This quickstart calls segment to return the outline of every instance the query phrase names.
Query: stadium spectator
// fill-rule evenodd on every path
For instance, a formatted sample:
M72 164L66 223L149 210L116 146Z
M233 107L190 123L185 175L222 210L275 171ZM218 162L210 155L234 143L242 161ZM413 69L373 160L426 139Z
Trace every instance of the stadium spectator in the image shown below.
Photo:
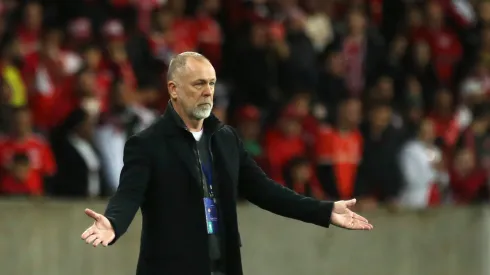
M403 188L400 194L399 202L401 206L409 208L422 209L431 206L435 206L440 204L442 200L442 190L441 186L447 186L448 182L448 177L445 170L441 151L436 147L435 142L434 126L431 120L426 119L421 122L417 136L405 144L400 153L400 165L402 173L404 177Z
M358 174L356 178L356 185L359 193L365 195L359 201L360 207L370 209L376 206L378 202L382 202L393 203L398 196L403 184L403 179L399 165L397 161L403 141L403 133L391 125L392 115L392 108L390 104L379 102L369 108L368 113L368 121L361 126L361 131L363 139L363 148L362 161L358 169Z
M457 150L452 164L452 168L450 174L450 185L452 198L456 204L468 204L477 203L485 201L488 201L489 194L488 187L488 172L477 165L474 150L463 147Z
M284 185L283 170L285 166L292 158L305 155L307 153L306 145L302 137L301 117L294 105L288 105L283 110L281 114L276 127L271 129L266 133L264 146L266 153L268 164L270 168L270 174L271 178Z
M344 199L350 197L361 195L357 191L356 185L357 170L361 160L363 148L363 143L362 136L359 130L359 126L361 118L361 103L358 99L348 98L339 104L336 122L333 127L324 126L319 129L315 144L316 169L317 175L321 185L329 198L336 199Z
M94 148L92 139L94 124L94 118L82 109L75 109L54 132L52 139L53 150L59 169L54 178L53 195L58 196L75 198L96 197L108 194L108 187L101 169L101 161L98 151Z
M38 196L42 195L44 191L42 182L40 181L39 177L36 177L35 173L30 166L29 157L25 154L15 154L12 158L12 162L9 171L2 175L0 181L0 194L12 196Z
M326 197L319 183L316 178L313 166L309 159L304 157L295 157L289 161L285 167L284 176L285 181L285 185L289 188L300 194L310 197L321 199L325 199Z
M8 173L12 173L14 156L21 154L28 156L29 177L30 192L38 194L43 194L45 185L49 185L50 179L57 170L56 163L48 141L41 136L33 132L31 117L31 113L26 106L14 108L12 115L12 120L11 131L0 140L0 154L1 170L0 174Z

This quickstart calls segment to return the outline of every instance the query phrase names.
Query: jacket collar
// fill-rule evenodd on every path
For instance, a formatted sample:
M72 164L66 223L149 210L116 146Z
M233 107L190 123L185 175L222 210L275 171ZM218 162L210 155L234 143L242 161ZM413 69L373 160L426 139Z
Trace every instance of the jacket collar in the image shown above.
M187 127L181 118L175 110L170 99L167 106L167 107L162 117L160 122L162 125L161 129L163 130L163 135L178 135L184 133L182 131L189 132ZM204 120L203 127L205 132L210 134L215 132L225 125L212 113L209 117Z

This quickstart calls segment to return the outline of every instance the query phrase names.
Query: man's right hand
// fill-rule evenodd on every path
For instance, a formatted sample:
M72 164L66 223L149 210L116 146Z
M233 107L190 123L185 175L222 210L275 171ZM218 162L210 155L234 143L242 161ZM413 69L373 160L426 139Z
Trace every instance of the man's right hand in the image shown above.
M115 237L115 233L113 228L110 222L105 216L98 213L90 209L85 209L85 214L95 220L94 224L87 229L80 237L88 244L92 244L95 248L100 244L106 246L113 241Z

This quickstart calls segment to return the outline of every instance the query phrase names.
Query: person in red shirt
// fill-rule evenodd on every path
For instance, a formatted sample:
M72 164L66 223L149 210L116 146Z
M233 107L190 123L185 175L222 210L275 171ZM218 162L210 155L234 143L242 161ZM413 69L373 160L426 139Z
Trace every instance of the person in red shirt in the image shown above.
M361 102L357 99L347 99L340 103L336 125L334 128L326 127L322 127L318 133L315 146L317 165L317 173L322 186L329 196L340 199L354 196L356 177L357 171L362 155L362 147L363 143L362 136L358 128L359 126L361 114Z
M450 188L452 192L452 197L457 204L465 204L477 202L488 199L489 193L487 185L488 177L486 171L481 167L476 164L476 159L475 155L471 149L463 147L457 151L455 156L450 174Z
M285 168L284 174L285 183L287 187L295 191L296 193L311 197L318 199L324 199L326 198L325 194L320 185L316 177L312 164L307 157L296 157L289 161Z
M0 160L2 175L12 170L13 158L16 154L26 154L29 158L30 165L33 175L34 181L43 182L44 178L52 176L56 171L56 164L49 144L41 137L33 133L31 118L31 114L28 108L24 107L19 107L14 110L13 115L13 128L11 134L0 140Z
M19 27L16 32L20 43L20 50L22 55L25 56L33 53L37 51L39 47L39 42L42 31L43 8L39 2L33 1L27 4L24 8L23 13L23 22Z
M433 112L429 116L429 118L434 124L436 136L438 140L438 143L442 143L445 153L447 153L452 149L456 142L460 132L460 126L456 118L455 113L454 107L453 96L448 90L444 89L440 89L436 94L435 99L435 103Z
M418 41L422 40L427 42L431 48L433 60L439 80L446 85L452 85L452 82L456 65L462 57L463 51L462 46L457 35L445 25L445 16L443 8L438 1L428 1L426 5L427 27L415 34L414 40Z
M13 156L11 170L7 173L6 173L0 177L0 194L11 196L24 195L31 195L38 196L43 194L43 188L42 183L32 170L30 165L29 158L26 154L17 154Z
M217 0L204 0L197 14L196 20L196 24L198 39L198 47L201 53L207 56L217 71L219 71L221 67L222 49L222 31L220 26L217 21L213 17L219 12L220 6L220 2Z
M294 105L288 105L283 111L280 117L276 128L271 129L266 133L264 149L270 171L271 178L280 183L284 184L283 177L283 170L286 164L294 157L301 156L306 154L306 146L302 136L301 118Z

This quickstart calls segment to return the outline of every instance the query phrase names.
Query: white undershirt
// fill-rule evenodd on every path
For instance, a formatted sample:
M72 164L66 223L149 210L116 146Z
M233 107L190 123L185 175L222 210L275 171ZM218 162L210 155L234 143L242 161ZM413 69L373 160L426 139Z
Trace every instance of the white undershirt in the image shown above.
M203 130L201 128L201 131L197 132L191 132L196 141L199 141L201 138L203 134Z

